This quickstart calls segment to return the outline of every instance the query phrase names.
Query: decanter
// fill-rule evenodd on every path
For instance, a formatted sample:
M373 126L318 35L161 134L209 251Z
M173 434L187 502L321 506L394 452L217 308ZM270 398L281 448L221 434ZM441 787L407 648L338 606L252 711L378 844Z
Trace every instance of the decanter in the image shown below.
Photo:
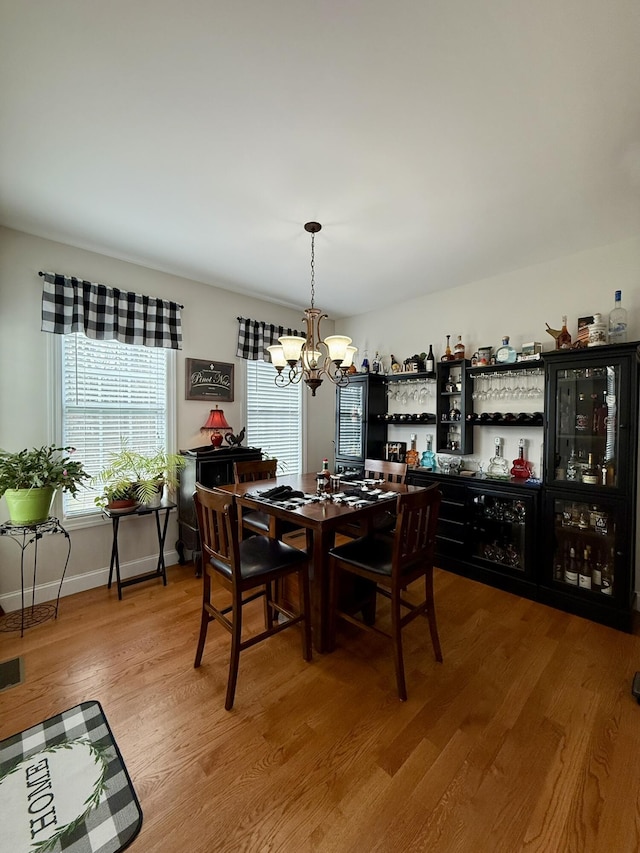
M526 480L530 478L532 473L531 465L528 461L524 459L524 455L525 439L520 437L518 447L518 458L513 461L513 466L510 473L514 478Z
M441 358L441 361L445 362L454 360L454 356L451 350L450 343L450 335L446 335L447 344L446 345L445 352Z
M454 347L454 359L459 360L463 360L465 357L465 346L462 340L462 338L459 334L458 340Z
M499 437L495 437L495 445L494 456L490 459L486 473L488 477L499 479L510 479L509 469L507 461L502 455L502 439Z
M436 469L436 456L432 449L432 436L428 435L426 439L427 444L426 449L422 454L420 465L424 468L434 470Z

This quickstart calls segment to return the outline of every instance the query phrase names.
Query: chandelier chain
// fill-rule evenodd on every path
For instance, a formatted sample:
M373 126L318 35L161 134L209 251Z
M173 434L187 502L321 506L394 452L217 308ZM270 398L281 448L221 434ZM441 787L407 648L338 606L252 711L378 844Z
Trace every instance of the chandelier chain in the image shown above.
M311 238L311 260L310 264L311 272L311 308L314 308L315 290L315 254L314 249L315 235L316 234L312 233Z

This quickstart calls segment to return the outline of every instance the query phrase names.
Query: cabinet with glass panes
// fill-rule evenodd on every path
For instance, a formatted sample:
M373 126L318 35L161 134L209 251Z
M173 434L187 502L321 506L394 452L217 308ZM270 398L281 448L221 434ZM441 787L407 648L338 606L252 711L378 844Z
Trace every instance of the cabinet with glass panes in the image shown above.
M631 628L634 586L638 422L638 342L633 343L545 353L546 388L545 467L542 535L546 548L543 572L539 580L540 599L550 604L626 630Z

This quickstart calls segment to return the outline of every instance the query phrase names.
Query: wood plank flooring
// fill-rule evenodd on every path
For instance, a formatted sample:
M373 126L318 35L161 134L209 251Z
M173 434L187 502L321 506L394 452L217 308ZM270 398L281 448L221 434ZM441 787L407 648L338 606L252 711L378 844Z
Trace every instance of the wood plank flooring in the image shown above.
M97 589L61 599L59 618L19 634L0 633L0 660L24 656L25 682L0 694L0 739L85 700L101 701L144 809L143 827L131 850L149 853L244 851L251 853L389 853L398 851L592 853L636 853L640 848L640 707L629 693L633 676L640 667L640 639L441 571L436 572L436 601L444 664L434 662L426 621L418 620L405 632L408 702L397 700L390 648L382 639L342 626L337 652L303 662L298 630L283 633L243 653L234 710L223 711L229 648L229 634L212 624L201 669L193 669L199 622L201 585L190 565L169 567L167 588L154 581L126 589L120 603L114 590ZM261 605L256 604L254 625L262 619Z

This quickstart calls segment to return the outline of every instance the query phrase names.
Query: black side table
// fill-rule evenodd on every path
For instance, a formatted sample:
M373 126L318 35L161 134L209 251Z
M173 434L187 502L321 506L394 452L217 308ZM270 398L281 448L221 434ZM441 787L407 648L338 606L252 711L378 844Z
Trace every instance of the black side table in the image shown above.
M16 631L19 627L22 637L24 633L24 629L41 623L51 618L57 618L60 595L70 556L71 542L69 534L62 526L57 518L49 517L46 521L35 524L25 525L13 525L9 521L0 525L0 536L5 535L17 543L21 550L20 572L21 576L21 610L13 611L0 618L0 631ZM38 553L38 544L45 534L53 534L59 533L64 535L67 541L67 553L56 599L55 605L51 603L35 604L35 595ZM30 606L25 607L24 561L26 549L32 544L34 545L33 576Z
M133 584L161 577L165 587L167 582L164 555L164 548L170 511L176 507L175 503L163 501L158 507L141 506L133 507L129 509L115 510L103 509L104 515L112 521L113 539L108 585L108 589L111 589L114 568L115 568L118 593L118 599L122 600L122 589ZM118 543L119 522L121 518L135 515L139 516L151 514L155 514L156 526L158 538L159 552L157 566L155 570L125 580L121 580ZM161 525L160 514L164 512L163 526Z

